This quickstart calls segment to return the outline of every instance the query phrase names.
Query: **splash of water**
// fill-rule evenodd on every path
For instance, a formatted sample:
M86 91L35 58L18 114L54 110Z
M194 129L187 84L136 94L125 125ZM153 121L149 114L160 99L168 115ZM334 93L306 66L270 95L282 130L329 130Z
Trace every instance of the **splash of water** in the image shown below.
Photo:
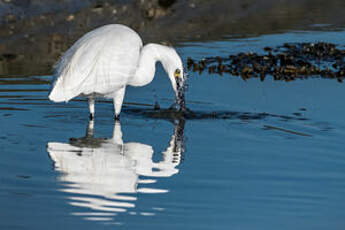
M184 72L184 76L182 80L182 78L176 78L176 82L178 94L177 95L175 104L178 106L178 111L184 112L188 110L187 109L185 101L185 94L187 90L188 86L187 81L188 76L186 72Z

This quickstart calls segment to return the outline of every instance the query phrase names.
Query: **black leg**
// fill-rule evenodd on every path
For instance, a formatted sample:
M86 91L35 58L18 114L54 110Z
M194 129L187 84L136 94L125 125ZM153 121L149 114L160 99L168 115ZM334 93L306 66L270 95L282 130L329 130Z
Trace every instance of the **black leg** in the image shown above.
M89 120L93 120L94 119L94 115L90 113L89 116Z
M154 110L160 110L160 106L157 101L156 101L154 105Z
M115 115L114 118L115 121L120 121L120 115Z

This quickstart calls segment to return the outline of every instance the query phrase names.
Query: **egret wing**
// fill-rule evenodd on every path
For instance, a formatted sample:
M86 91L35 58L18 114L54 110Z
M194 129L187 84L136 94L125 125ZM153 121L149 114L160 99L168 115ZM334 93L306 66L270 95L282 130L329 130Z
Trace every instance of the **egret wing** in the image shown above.
M131 76L135 73L139 57L140 49L142 46L142 42L139 36L133 31L125 27L113 25L102 27L85 35L74 44L64 55L56 67L56 74L58 77L54 89L58 87L60 92L63 91L65 101L80 94L87 94L96 93L105 95L110 94L116 90L125 86Z

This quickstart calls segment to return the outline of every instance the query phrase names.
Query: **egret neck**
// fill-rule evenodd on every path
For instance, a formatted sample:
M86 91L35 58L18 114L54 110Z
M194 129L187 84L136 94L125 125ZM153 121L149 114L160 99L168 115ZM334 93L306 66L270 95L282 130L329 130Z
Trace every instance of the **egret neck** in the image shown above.
M131 80L129 81L129 85L136 86L143 86L148 84L153 80L155 73L155 65L157 61L161 62L166 72L168 70L167 68L169 65L169 50L170 48L166 46L157 44L152 44L152 43L144 46L141 50L140 57L138 62L138 66L135 74Z

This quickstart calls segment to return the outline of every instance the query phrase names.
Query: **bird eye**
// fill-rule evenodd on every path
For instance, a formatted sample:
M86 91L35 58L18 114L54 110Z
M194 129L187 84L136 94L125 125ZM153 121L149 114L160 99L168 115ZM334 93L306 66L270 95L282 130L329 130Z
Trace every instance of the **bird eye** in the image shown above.
M174 73L175 78L181 77L181 73L180 69L176 69Z

